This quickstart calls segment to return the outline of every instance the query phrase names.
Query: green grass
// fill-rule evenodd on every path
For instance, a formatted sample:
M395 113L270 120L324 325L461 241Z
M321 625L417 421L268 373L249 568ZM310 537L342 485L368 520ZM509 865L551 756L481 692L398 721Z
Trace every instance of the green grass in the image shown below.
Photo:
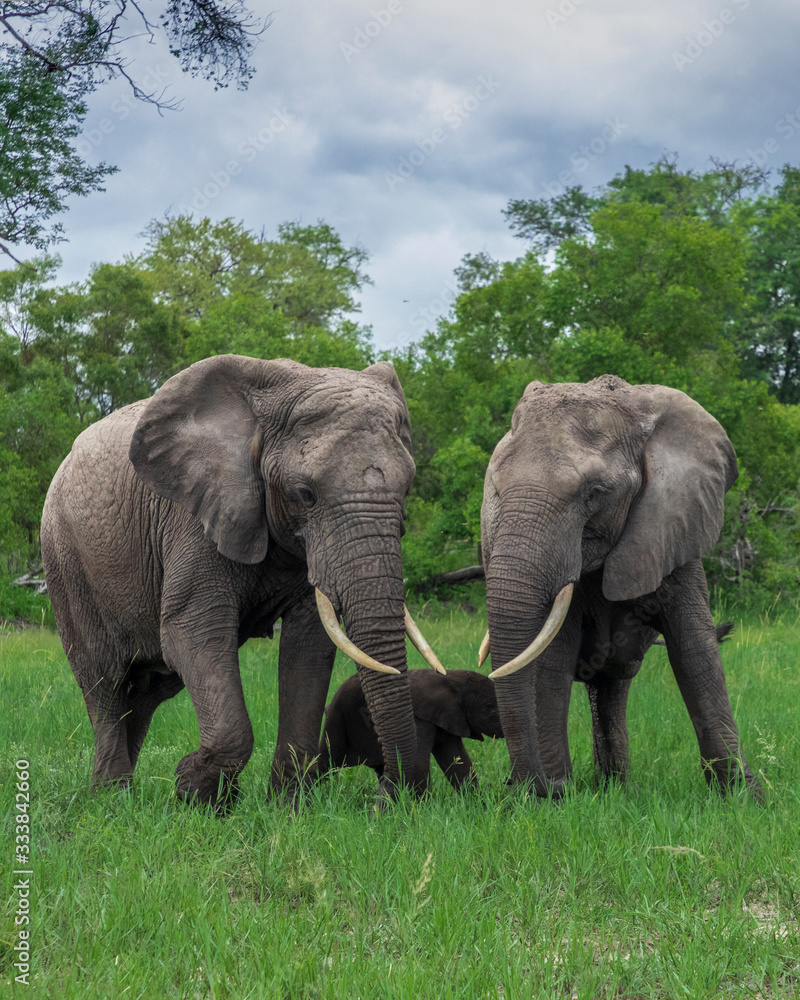
M632 788L597 791L592 777L589 715L584 691L575 686L570 725L575 782L562 804L535 803L503 785L509 764L504 742L470 743L481 780L481 794L459 798L436 769L429 801L404 800L384 815L369 817L376 780L365 767L339 773L313 789L299 815L267 799L267 778L277 725L277 643L250 642L242 654L245 691L256 737L256 751L242 778L242 796L226 819L177 804L171 787L174 765L197 744L196 720L185 692L159 709L141 756L133 793L88 792L92 740L83 702L55 635L37 629L0 635L0 735L4 820L0 860L7 903L0 939L0 996L74 998L399 998L795 997L800 995L800 622L787 611L776 620L751 619L722 650L732 701L750 765L763 775L769 802L763 809L745 797L724 800L705 789L696 742L663 650L651 651L630 697ZM33 873L31 988L14 984L13 766L20 756L31 760ZM486 619L453 611L427 620L425 630L447 667L472 667ZM347 662L337 662L334 685L352 672Z

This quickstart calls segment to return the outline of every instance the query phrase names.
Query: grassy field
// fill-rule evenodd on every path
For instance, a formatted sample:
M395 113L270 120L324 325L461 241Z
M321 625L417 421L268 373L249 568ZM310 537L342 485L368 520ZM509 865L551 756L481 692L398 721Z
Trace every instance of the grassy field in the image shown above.
M509 763L504 742L469 743L481 780L481 793L458 798L437 769L429 801L403 800L384 816L369 817L376 778L364 767L341 772L313 790L299 815L268 801L266 783L277 723L277 643L250 642L242 652L242 673L257 742L236 808L226 820L176 804L171 777L178 759L196 746L197 724L186 692L160 708L142 752L133 793L88 792L92 738L82 699L54 633L38 629L0 633L0 742L4 824L0 859L6 903L0 946L0 996L74 998L310 998L425 998L800 997L800 624L796 611L745 621L722 650L732 701L750 765L762 774L769 802L763 809L746 798L724 800L707 791L699 766L697 745L663 650L652 650L633 687L629 709L633 786L598 791L593 783L588 702L576 684L570 720L575 782L561 805L538 804L503 786ZM32 800L31 986L15 984L14 763L29 759ZM472 667L486 619L457 611L426 622L425 630L447 667ZM337 662L334 685L352 672L347 662Z

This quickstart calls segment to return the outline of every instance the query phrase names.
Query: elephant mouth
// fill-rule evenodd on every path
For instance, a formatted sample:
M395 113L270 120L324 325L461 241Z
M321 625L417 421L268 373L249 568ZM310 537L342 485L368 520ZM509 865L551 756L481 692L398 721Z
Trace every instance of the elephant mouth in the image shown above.
M371 657L350 641L341 627L331 601L319 588L315 588L315 592L318 611L324 629L336 646L357 664L380 673L400 675L400 671ZM422 634L406 607L404 605L404 624L405 630L412 642L428 664L440 674L446 674L445 669Z
M531 663L543 652L556 636L562 625L568 613L574 589L573 583L568 583L555 598L550 614L540 632L533 641L522 653L490 673L489 677L493 680L511 675ZM479 667L483 665L490 651L490 635L488 630L479 650Z

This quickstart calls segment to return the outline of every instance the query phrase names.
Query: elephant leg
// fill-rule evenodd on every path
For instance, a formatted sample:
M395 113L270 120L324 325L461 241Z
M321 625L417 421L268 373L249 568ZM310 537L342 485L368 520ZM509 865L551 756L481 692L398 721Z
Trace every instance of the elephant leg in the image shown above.
M717 782L723 791L742 782L751 787L758 798L764 799L761 784L748 767L742 752L737 728L733 718L714 625L709 608L707 586L700 560L687 564L672 573L659 589L658 596L661 603L663 632L670 662L697 736L706 779L709 784Z
M347 767L370 762L367 758L360 754L357 746L353 746L348 738L346 722L342 712L334 709L326 715L318 751L317 774L321 776L328 773L332 768L341 767Z
M253 734L243 695L237 652L237 630L220 626L212 632L198 628L197 617L193 615L191 621L162 623L162 644L165 662L180 676L190 695L198 720L200 738L198 750L186 755L176 767L178 797L188 801L196 797L197 801L221 806L229 804L238 795L238 776L250 758L253 746ZM225 622L236 620L228 613ZM136 734L142 730L139 723Z
M433 757L455 790L460 792L465 786L477 790L478 786L478 780L470 757L461 738L449 733L439 731L433 746Z
M135 684L130 686L128 696L129 710L124 720L126 724L128 753L132 768L135 768L141 748L155 712L160 704L179 693L185 687L182 680L175 672L165 675L154 672L149 676L147 690L138 690Z
M572 765L568 742L568 717L574 670L568 663L565 654L573 652L573 643L557 643L557 639L553 644L556 648L547 650L533 666L535 672L536 710L538 725L539 751L545 776L547 790L556 798L562 795L566 783L572 775ZM577 649L575 655L572 664L577 658Z
M92 787L96 789L101 786L115 783L125 787L131 787L134 765L129 756L126 720L129 708L126 692L127 684L123 676L115 681L103 676L97 678L73 667L77 677L86 678L80 682L93 731L95 752L92 780Z
M113 638L103 627L102 621L94 614L87 625L82 625L76 616L60 568L55 568L47 575L64 647L73 673L81 688L93 733L95 751L92 778L93 790L110 783L129 788L132 784L135 760L131 760L128 748L126 718L129 712L127 669ZM91 590L76 561L76 585L82 588L78 592L84 594Z
M591 707L594 763L602 779L618 778L623 781L627 778L629 770L629 744L626 717L627 699L633 678L619 679L598 673L585 683Z
M274 791L292 790L316 778L320 731L336 650L322 626L312 594L293 606L283 615L279 651L279 715L277 743L271 770L271 785Z
M346 757L346 753L341 726L341 720L337 719L332 723L330 719L326 718L319 744L318 753L318 775L322 776L329 773L332 768L343 766Z
M428 792L430 785L430 760L433 749L436 744L438 729L434 723L416 718L416 727L417 743L415 761L415 776L412 788L416 795L423 795Z

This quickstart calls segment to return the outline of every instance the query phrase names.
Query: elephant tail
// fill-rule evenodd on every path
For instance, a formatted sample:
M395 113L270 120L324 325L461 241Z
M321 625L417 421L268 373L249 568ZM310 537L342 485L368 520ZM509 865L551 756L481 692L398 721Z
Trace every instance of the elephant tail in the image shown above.
M716 639L718 644L722 644L730 638L735 628L735 623L732 621L726 621L715 626ZM663 638L655 640L654 645L665 646L666 644Z

